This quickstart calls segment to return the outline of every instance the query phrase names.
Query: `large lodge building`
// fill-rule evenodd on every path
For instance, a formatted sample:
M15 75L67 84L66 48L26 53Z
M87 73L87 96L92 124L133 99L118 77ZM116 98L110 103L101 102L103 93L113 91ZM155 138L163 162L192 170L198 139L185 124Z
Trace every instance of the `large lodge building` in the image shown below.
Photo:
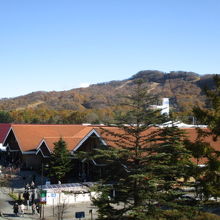
M5 164L11 164L18 167L37 170L37 169L41 169L42 164L47 163L54 148L54 143L58 141L61 137L66 143L68 149L71 155L79 151L87 152L102 145L109 145L109 144L101 128L105 126L81 125L62 125L58 124L56 125L34 124L0 124L0 142L2 142L2 147L0 148L1 160L5 162ZM93 173L101 170L102 165L97 163L96 161L90 161L73 159L74 167L76 169L74 175L84 175L90 180L92 180ZM195 127L186 128L182 127L190 141L195 141L197 137L197 132ZM217 150L220 150L220 141L213 141L212 137L206 137L203 141L210 143L211 146ZM106 127L104 129L114 129L114 132L119 132L118 128ZM205 162L201 159L198 164L202 164Z

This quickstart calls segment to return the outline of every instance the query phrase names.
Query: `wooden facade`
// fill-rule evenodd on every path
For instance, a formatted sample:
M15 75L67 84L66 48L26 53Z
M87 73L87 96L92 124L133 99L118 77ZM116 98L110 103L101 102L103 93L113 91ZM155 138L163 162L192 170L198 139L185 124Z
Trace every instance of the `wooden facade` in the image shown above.
M74 171L74 175L83 181L95 181L100 178L101 178L102 175L103 165L98 163L97 161L93 161L84 159L80 160L77 159L73 160L75 170ZM86 152L92 152L97 148L98 148L103 144L99 137L98 137L94 134L92 134L77 150L77 152L81 152L79 151Z
M54 142L57 142L61 137L67 144L67 148L72 156L72 161L74 169L72 173L73 176L82 180L83 181L95 181L97 178L102 176L106 168L100 161L82 159L80 160L75 157L76 152L91 152L95 149L103 145L109 145L113 147L117 147L116 141L113 136L111 137L106 137L106 133L101 132L103 129L98 126L70 125L12 125L3 143L7 148L4 156L8 164L13 164L14 166L29 169L41 170L42 164L46 164L50 158L54 148ZM196 128L182 128L186 133L190 141L195 141L197 137L197 133ZM205 137L204 141L210 144L214 149L219 150L220 145L220 141L213 141L212 137ZM123 133L119 128L109 127L106 129L108 129L123 135ZM198 164L204 164L205 162L202 157ZM104 142L108 142L108 144Z
M6 153L6 159L8 164L11 164L17 167L23 167L23 156L18 143L12 130L10 130L10 131L5 142L4 141L4 146L8 147L6 149L5 155Z
M32 147L27 151L22 150L22 146L19 146L19 142L16 138L16 133L12 128L8 134L4 142L4 146L7 146L7 161L14 166L26 169L36 170L40 170L43 163L45 164L48 163L52 152L51 147L52 149L51 143L47 143L47 138L45 139L43 138L39 145L34 148ZM100 177L103 169L101 165L94 161L80 160L75 158L74 156L78 151L87 152L91 152L96 148L103 144L96 132L91 129L90 133L86 133L81 139L77 137L78 142L77 142L76 146L72 146L70 141L66 144L71 145L67 147L70 151L70 155L72 155L72 162L74 168L72 172L73 177L82 181L93 181ZM58 141L60 137L55 138L51 138L57 140L53 142L53 143ZM29 138L27 133L27 138ZM73 137L73 142L75 140ZM65 140L65 136L63 139Z

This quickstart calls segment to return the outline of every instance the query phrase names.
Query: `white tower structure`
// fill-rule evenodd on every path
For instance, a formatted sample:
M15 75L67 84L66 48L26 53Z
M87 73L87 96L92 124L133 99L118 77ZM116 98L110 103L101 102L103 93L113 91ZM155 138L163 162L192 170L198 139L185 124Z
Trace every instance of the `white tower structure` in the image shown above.
M163 114L167 114L165 115L169 116L169 98L163 98L162 101L162 105L153 105L150 107L157 109L161 109L161 116Z
M162 110L161 109L161 114L164 114L169 115L169 98L163 98L162 100L162 104L161 108Z

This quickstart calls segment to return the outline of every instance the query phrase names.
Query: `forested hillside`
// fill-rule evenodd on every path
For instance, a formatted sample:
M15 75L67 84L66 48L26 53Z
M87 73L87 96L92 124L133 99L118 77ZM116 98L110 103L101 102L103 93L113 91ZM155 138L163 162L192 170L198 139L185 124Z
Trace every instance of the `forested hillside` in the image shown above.
M22 117L17 115L30 114L43 115L48 115L45 120L46 123L50 117L53 122L56 114L60 115L62 113L65 117L69 117L70 112L78 112L92 115L90 116L93 120L86 120L90 122L102 118L111 117L113 109L121 105L121 96L128 95L132 88L136 79L143 79L148 87L149 92L158 96L158 98L166 97L170 98L171 107L173 112L177 112L180 114L188 114L191 110L193 105L197 105L201 106L205 105L205 96L203 95L202 88L206 86L210 88L213 84L212 75L200 75L192 72L174 71L167 73L159 71L145 70L147 71L141 71L129 78L121 81L112 81L91 85L86 88L79 88L66 91L62 91L58 92L54 91L50 92L34 92L26 95L8 99L0 99L0 111L9 111L12 115L16 115L17 118ZM152 103L156 105L160 103ZM40 120L36 119L37 123Z

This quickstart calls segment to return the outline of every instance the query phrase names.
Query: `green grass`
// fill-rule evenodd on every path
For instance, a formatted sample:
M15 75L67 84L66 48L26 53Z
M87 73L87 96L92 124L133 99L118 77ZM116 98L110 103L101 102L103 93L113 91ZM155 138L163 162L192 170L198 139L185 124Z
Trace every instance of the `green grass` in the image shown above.
M18 195L14 193L9 193L8 195L14 200L18 200Z

